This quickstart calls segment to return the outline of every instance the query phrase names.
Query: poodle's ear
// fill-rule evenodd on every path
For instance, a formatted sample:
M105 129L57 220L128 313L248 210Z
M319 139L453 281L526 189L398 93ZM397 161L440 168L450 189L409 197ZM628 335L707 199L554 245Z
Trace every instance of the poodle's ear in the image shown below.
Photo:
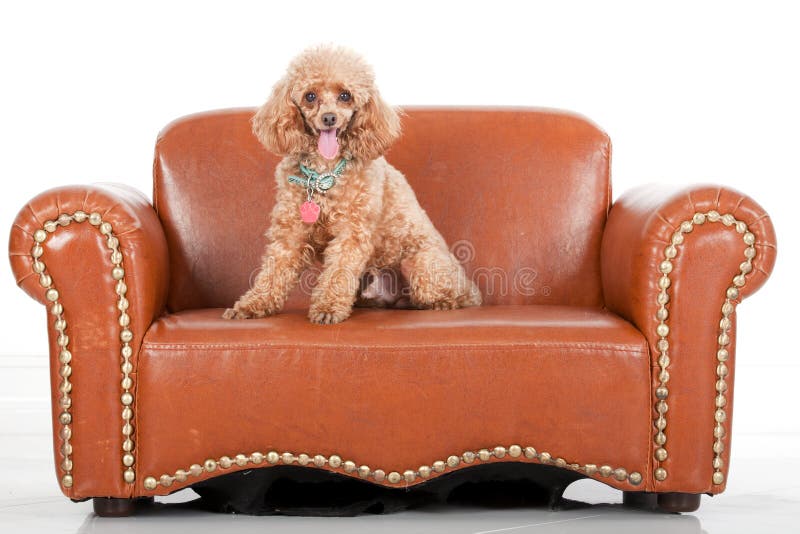
M276 84L269 99L256 113L252 119L252 130L254 134L265 147L270 152L283 156L298 152L302 149L304 142L304 123L299 111L290 96L290 84L285 77Z
M401 131L400 118L399 112L384 102L377 91L373 91L369 101L355 112L355 116L350 135L348 147L354 156L367 161L372 160L382 155L399 136Z

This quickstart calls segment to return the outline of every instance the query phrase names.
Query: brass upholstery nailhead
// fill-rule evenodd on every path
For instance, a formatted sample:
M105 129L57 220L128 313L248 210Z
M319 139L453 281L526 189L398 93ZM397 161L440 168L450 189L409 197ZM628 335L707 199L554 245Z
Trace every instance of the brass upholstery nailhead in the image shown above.
M664 481L668 475L667 470L660 464L668 458L666 445L667 439L667 400L669 393L667 385L669 381L669 338L670 329L667 323L669 316L667 305L670 300L668 289L671 285L669 275L673 269L672 260L678 255L678 247L684 243L686 234L692 232L694 226L710 222L719 222L741 234L745 246L744 255L745 259L739 266L740 272L733 277L731 284L726 290L724 302L721 308L722 317L719 323L718 345L716 363L714 426L712 449L714 453L712 482L717 486L724 482L722 454L724 450L725 422L727 418L725 407L727 400L725 396L728 386L726 380L729 370L725 363L730 355L726 347L730 344L731 316L735 310L735 300L739 297L740 289L746 282L746 275L753 270L752 262L756 255L755 242L755 235L749 231L747 224L738 220L731 214L720 215L717 211L712 210L705 213L699 212L694 214L690 220L683 221L673 233L669 243L664 250L664 259L659 265L658 286L660 290L656 300L659 305L656 316L659 321L655 331L658 337L657 348L659 352L659 383L656 389L656 397L654 423L654 455L655 461L654 476L657 481Z
M122 253L119 249L119 240L113 233L113 226L98 213L87 214L81 211L70 214L60 214L56 221L47 221L33 234L32 267L45 291L45 297L51 304L51 314L55 316L54 327L59 333L57 340L61 350L59 357L61 382L59 402L63 461L61 483L66 488L72 487L74 480L72 474L71 381L72 372L68 328L59 294L42 258L47 237L58 228L87 221L106 236L112 265L111 274L116 283L115 292L118 296L121 350L123 433L126 437L122 453L123 480L130 484L135 482L135 461L130 408L133 403L133 385L130 342L133 338L128 311L127 287ZM725 422L728 417L725 410L728 368L724 364L728 359L727 347L730 343L731 316L735 310L735 301L746 282L746 275L753 270L752 263L757 253L754 246L756 239L745 223L728 214L722 215L712 210L706 213L695 213L691 220L681 222L664 251L664 260L659 264L658 324L657 328L660 372L658 385L654 436L656 465L654 472L655 480L664 481L668 472L659 464L668 457L666 445L669 350L668 304L671 281L669 277L674 267L672 263L685 239L684 234L690 233L695 225L711 222L720 222L740 233L745 244L744 260L727 290L721 310L722 317L719 328L715 389L718 393L716 402L713 449L714 453L712 482L717 485L724 483L722 454L724 450ZM433 463L433 471L440 472L474 460L487 461L493 457L501 458L508 453L515 458L524 450L515 445L508 449L501 446L451 456ZM145 478L145 489L154 489L166 479L170 484L185 472L179 469L175 476L163 475L158 482L154 477ZM397 472L390 473L388 479L412 481L418 476L427 478L418 471L406 470L402 476ZM641 483L641 474L632 472L627 479L634 485ZM538 456L540 463L550 463L552 456L541 452ZM526 458L538 458L534 448L524 448ZM320 467L330 460L316 455L313 463ZM383 481L384 472L379 469L367 475ZM226 469L218 460L206 460L206 467L219 466ZM593 474L593 463L578 468L588 474ZM198 464L199 470L190 468L190 474L198 477L204 470ZM263 458L249 456L246 462L261 463ZM601 468L601 476L624 471L620 469L609 472ZM349 473L355 471L354 464L345 463ZM333 456L336 467L341 467L341 459ZM358 475L362 476L368 466L360 466ZM268 454L268 460L275 460L274 456ZM238 455L236 464L241 465Z
M584 473L590 476L598 475L605 478L612 478L618 481L625 481L634 486L640 485L644 479L639 472L630 472L623 468L615 468L605 465L599 468L594 464L586 464L568 463L565 459L558 457L553 461L553 455L547 452L537 452L535 448L512 445L510 447L498 446L477 451L468 450L459 455L451 455L445 460L438 460L428 465L422 465L416 469L398 470L387 472L381 469L372 470L369 466L359 465L351 460L344 460L338 455L325 456L302 453L298 455L288 452L282 454L272 451L265 453L255 452L249 455L240 453L232 456L223 456L218 459L206 459L203 464L193 464L188 470L178 469L174 475L164 474L158 477L148 476L143 481L144 488L149 491L156 490L158 486L169 487L175 482L185 482L188 474L195 477L214 472L219 468L225 470L235 466L244 467L251 463L259 464L266 458L270 464L284 463L288 465L296 462L300 465L327 466L333 469L340 469L347 473L356 473L362 479L372 479L376 482L388 481L390 484L409 483L416 481L417 477L428 479L434 473L440 473L458 467L462 462L468 464L478 461L489 461L495 458L518 457L524 454L526 458L545 464L549 463L564 468Z
M133 402L132 351L130 344L134 336L130 328L130 317L125 311L130 305L125 297L127 286L124 281L123 255L119 247L119 239L114 235L112 224L103 220L101 215L96 212L89 214L79 210L71 214L63 213L54 220L47 220L41 229L34 230L31 254L33 260L32 269L39 277L40 284L45 290L45 298L52 303L50 307L51 315L55 316L53 327L58 332L57 343L60 348L59 359L60 365L59 374L62 378L59 388L61 395L58 401L61 411L59 416L61 445L60 451L64 459L60 465L64 473L61 478L61 483L64 488L70 488L74 485L72 453L72 396L72 384L69 380L73 373L72 364L73 356L69 348L68 324L64 316L64 308L60 301L60 295L53 282L52 276L46 272L46 265L41 259L44 254L44 247L49 235L61 227L66 227L73 223L82 223L87 221L106 237L112 266L111 273L116 282L115 291L119 298L118 308L122 311L119 320L122 364L121 368L122 376L120 397L123 423L122 432L125 437L121 453L122 477L127 484L135 483L135 465L134 444L131 438L134 430L130 422L133 415L131 406Z

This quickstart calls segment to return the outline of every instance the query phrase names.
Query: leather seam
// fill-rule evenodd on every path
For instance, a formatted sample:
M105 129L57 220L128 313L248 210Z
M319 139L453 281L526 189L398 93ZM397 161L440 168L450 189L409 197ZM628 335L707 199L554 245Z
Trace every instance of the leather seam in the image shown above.
M487 348L494 350L506 350L517 351L541 348L548 349L565 349L574 351L589 352L607 351L640 354L649 358L649 352L646 348L638 349L629 349L616 347L594 346L557 345L537 344L512 344L496 345L488 344L436 345L417 345L404 347L371 345L317 344L309 344L299 345L290 343L282 344L269 344L271 343L240 345L210 344L166 344L142 343L142 349L181 351L189 349L246 350L279 349L329 349L350 351L355 350L390 350L394 352L412 352L429 349L444 350L475 349Z
M27 236L31 238L33 237L31 233L26 229L19 224L14 222L13 227L17 228L21 231ZM29 254L24 254L27 255Z

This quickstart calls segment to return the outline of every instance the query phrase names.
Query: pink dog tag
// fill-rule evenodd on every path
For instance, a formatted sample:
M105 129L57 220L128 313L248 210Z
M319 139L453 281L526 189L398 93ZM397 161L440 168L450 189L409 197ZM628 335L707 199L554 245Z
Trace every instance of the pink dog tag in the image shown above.
M303 203L300 208L301 218L304 223L310 224L315 223L318 219L320 211L320 206L314 202L309 200Z

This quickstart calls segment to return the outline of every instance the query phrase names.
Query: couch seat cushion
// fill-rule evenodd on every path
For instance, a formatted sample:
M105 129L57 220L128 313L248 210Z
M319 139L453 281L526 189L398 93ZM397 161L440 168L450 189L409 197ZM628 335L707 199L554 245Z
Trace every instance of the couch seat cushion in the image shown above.
M599 308L532 306L489 306L444 312L432 311L356 309L349 320L334 326L311 325L302 312L288 312L267 319L232 321L221 319L222 309L189 310L157 319L146 335L139 356L137 401L138 477L167 475L209 459L268 451L330 455L387 472L412 470L466 451L512 445L531 446L572 463L606 465L646 474L651 440L651 379L649 351L643 336L628 322ZM171 487L169 492L210 475L205 475ZM623 484L607 477L607 483Z

